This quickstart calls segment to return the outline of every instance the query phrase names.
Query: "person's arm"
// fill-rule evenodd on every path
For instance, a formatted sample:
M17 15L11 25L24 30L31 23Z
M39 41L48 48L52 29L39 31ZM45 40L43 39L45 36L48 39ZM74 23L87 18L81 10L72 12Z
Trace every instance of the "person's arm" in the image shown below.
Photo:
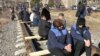
M49 22L47 22L46 25L47 28L51 28L51 23Z
M87 39L91 39L91 32L90 34L89 29L85 29L83 33L83 37Z
M64 49L65 45L58 42L57 38L53 32L51 31L50 31L48 36L49 38L49 39L54 46L55 44L55 47L62 49Z
M71 34L73 38L77 40L84 41L84 39L79 32L78 34L77 32L72 26L71 28Z
M70 34L67 34L67 41L66 39L67 44L72 44L72 39Z
M67 40L66 38L67 45L65 46L65 50L69 52L73 51L72 50L72 40L69 33L68 35L67 33Z
M30 20L33 21L33 18L34 14L32 12L30 15Z

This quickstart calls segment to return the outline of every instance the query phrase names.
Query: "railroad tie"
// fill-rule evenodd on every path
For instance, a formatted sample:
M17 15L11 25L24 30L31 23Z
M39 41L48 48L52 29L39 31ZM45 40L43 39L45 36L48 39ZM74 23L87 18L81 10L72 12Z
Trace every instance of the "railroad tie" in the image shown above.
M21 47L25 47L25 43L23 42L19 43L14 46L17 48Z
M18 32L17 35L23 35L23 33L22 32Z
M26 53L26 48L22 48L24 49L21 49L15 52L15 56L16 56Z
M18 39L23 37L23 35L18 35L17 38Z
M18 38L16 41L16 43L21 42L23 41L24 43L24 39L22 38Z

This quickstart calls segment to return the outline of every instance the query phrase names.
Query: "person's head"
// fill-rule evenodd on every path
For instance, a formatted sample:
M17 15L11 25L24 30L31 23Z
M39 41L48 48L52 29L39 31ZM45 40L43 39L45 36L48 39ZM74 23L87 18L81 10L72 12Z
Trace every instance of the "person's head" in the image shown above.
M46 17L43 15L41 15L41 19L44 20L46 20Z
M36 13L37 12L35 8L32 8L32 13Z
M62 19L60 20L64 19L64 13L60 13L59 12L58 19Z
M86 22L84 18L79 18L77 21L76 25L80 28L82 28L86 26Z
M78 6L82 4L80 0L78 3Z
M59 29L63 29L64 26L61 20L59 19L55 19L53 22L53 26Z
M41 16L45 16L46 18L46 20L50 20L51 19L50 12L45 8L43 8L41 14Z
M26 5L24 4L22 4L21 9L25 11L26 9Z
M94 54L92 55L94 56L100 56L100 55L96 53Z

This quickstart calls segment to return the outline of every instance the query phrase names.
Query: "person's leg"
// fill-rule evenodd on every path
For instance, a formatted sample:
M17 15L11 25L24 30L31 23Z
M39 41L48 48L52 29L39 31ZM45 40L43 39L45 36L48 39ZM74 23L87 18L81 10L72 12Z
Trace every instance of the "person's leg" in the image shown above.
M100 42L98 45L99 49L100 47Z
M86 52L86 56L91 56L91 47L85 47Z
M73 53L68 52L65 50L63 50L63 51L65 55L66 56L74 56Z
M74 56L80 56L81 51L84 46L84 42L77 41L75 47L74 46L75 50Z
M14 16L12 14L11 20L13 21L14 20Z
M52 55L59 56L66 56L63 52L62 50L55 48L53 49L49 49L49 51L50 51Z
M41 38L41 40L47 40L48 39L48 35L42 35Z
M82 50L80 51L80 55L82 55L84 53L85 49L85 45L84 43Z

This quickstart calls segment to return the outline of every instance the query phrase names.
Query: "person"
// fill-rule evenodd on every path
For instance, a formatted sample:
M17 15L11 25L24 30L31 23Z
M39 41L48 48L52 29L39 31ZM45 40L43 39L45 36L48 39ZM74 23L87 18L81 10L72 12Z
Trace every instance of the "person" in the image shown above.
M85 18L85 17L87 14L86 5L81 2L78 3L78 8L76 13L76 17L78 17L78 19L81 18Z
M40 20L40 16L37 12L36 8L32 8L32 13L30 15L30 21L32 22L31 26L38 26Z
M96 53L92 56L100 56L100 55Z
M19 21L20 20L24 21L23 20L23 10L21 9L18 14Z
M21 10L19 14L20 18L21 19L23 20L21 21L30 21L29 16L30 18L30 15L26 8L26 7L23 3Z
M90 7L87 8L88 13L89 17L91 14L92 8Z
M100 47L100 42L98 45L99 49Z
M41 15L41 20L39 22L39 35L41 36L41 40L45 40L48 39L48 33L51 27L51 23L47 21L45 16L43 15Z
M15 16L15 14L14 7L11 7L11 16L12 22L14 20Z
M35 8L37 14L40 15L40 4L38 3L36 3Z
M86 51L86 56L91 56L91 35L89 29L86 25L86 22L84 18L80 18L82 19L78 19L76 24L74 24L71 28L71 35L73 39L74 43L74 49L75 53L74 51L74 56L80 56L84 51L85 49Z
M16 7L16 11L17 13L19 9L19 5L17 3Z
M66 21L65 17L63 13L59 13L58 18L59 19L61 19L65 27L66 27Z
M30 15L28 11L26 10L24 11L23 12L23 21L30 21L29 17Z
M50 23L48 19L51 17L47 17L48 13L46 12L48 12L45 8L42 10L41 17L41 18L39 22L39 35L41 36L41 40L49 39L48 38L48 33L51 27L51 21Z
M49 11L45 8L43 8L41 14L45 16L48 22L49 21L51 20L51 16Z
M33 22L33 19L35 15L35 11L33 9L30 15L30 21Z
M49 11L50 10L48 4L45 4L45 8Z
M68 35L68 31L64 26L60 19L55 19L53 22L53 26L55 27L51 27L51 28L48 35L49 39L48 37L48 48L51 54L57 56L68 56L66 55L70 56L71 50L72 50L71 47L71 42L69 37L67 37Z
M33 19L33 26L38 26L39 24L40 19L40 15L37 14L35 10L34 12Z
M29 16L31 22L33 22L34 15L35 15L33 10L30 14L30 18ZM33 25L33 23L30 23L30 27L34 26Z

